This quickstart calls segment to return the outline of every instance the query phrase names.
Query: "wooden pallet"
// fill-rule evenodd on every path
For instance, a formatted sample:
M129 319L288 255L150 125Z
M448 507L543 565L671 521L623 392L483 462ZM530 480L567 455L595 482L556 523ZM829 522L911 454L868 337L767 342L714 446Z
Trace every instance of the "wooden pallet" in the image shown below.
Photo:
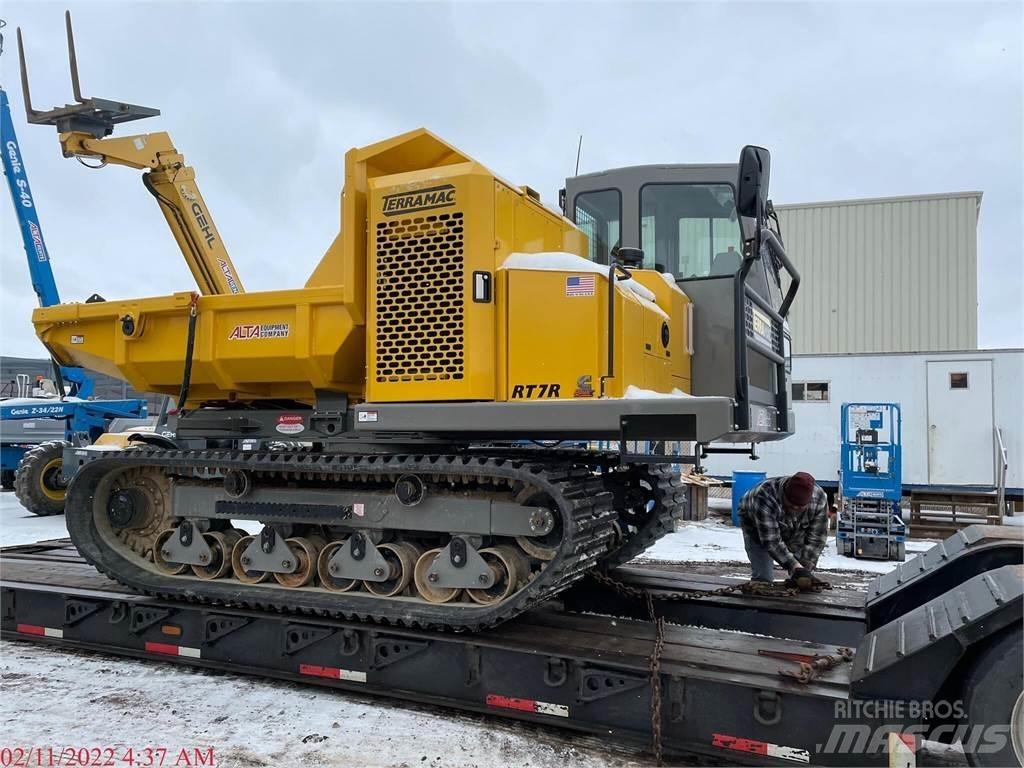
M986 491L974 493L966 492L950 493L914 491L910 497L910 536L917 538L928 538L943 537L962 528L975 524L992 525L1003 525L1003 510L999 509L995 492Z

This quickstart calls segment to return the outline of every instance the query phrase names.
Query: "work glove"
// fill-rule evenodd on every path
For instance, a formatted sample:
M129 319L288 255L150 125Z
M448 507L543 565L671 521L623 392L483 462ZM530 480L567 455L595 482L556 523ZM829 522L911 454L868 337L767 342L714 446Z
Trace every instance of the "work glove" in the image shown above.
M830 582L824 580L812 575L811 579L811 583L812 587L815 591L819 591L824 589L831 590L832 586Z
M810 591L813 587L814 578L809 571L802 567L797 567L792 573L790 580L801 592Z

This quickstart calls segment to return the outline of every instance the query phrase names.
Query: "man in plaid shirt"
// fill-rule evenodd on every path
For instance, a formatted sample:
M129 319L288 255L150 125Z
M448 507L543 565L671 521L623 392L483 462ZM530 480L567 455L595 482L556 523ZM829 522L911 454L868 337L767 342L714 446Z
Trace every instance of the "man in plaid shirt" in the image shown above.
M773 563L781 565L788 573L792 581L801 589L809 589L815 580L812 574L826 543L828 526L828 508L826 495L809 473L800 472L790 476L767 479L747 492L739 504L739 515L746 551L752 567L752 581L773 582Z

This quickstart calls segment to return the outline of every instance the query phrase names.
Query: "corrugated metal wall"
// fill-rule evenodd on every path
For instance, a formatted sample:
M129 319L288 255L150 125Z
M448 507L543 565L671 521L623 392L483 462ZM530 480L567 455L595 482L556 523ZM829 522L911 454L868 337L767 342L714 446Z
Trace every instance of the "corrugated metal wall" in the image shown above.
M777 206L787 252L802 275L801 289L790 315L794 353L900 352L977 349L977 225L981 192L966 192L944 195Z

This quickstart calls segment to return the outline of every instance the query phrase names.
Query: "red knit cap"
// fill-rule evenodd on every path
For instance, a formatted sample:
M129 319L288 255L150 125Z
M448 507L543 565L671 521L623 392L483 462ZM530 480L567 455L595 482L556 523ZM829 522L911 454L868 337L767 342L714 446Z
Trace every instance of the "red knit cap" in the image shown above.
M794 506L801 507L808 505L812 500L815 487L815 480L811 475L805 472L798 472L789 478L784 485L784 495L787 501Z

